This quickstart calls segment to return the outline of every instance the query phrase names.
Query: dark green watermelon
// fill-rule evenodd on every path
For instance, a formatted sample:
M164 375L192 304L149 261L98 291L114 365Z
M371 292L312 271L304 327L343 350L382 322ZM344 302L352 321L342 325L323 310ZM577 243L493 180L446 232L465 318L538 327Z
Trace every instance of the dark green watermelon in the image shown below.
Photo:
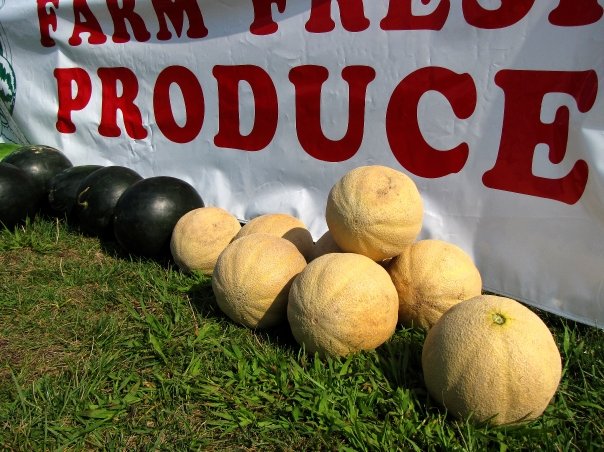
M93 172L101 168L101 165L80 165L68 168L56 174L51 180L49 185L48 200L51 211L56 215L70 217L73 208L76 202L79 187L84 179Z
M0 228L5 227L11 230L16 226L25 222L26 218L33 218L38 210L39 196L38 188L30 176L22 169L8 163L0 162Z
M134 184L125 191L115 207L113 225L114 235L119 245L128 252L134 255L149 257L162 257L169 256L169 245L173 229L177 222L183 215L191 210L204 206L204 202L194 187L184 181L177 178L166 176L158 176L145 179Z
M131 185L143 179L138 173L131 169L121 166L107 166L96 170L83 179L77 191L76 202L73 209L73 219L78 228L85 234L100 236L111 234L111 230L114 209L122 193Z
M50 146L40 145L26 145L18 148L1 160L5 163L9 163L20 168L29 174L39 191L39 203L41 207L46 208L48 204L47 199L51 179L58 173L73 166L70 160L59 150Z

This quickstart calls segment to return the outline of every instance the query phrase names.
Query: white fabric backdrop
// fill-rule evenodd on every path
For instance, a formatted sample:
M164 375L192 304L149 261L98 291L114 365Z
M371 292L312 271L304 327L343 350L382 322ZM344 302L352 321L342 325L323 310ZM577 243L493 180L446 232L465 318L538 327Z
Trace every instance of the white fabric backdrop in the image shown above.
M89 22L89 18L74 13L73 1L47 1L38 16L35 1L6 2L0 9L1 40L4 73L2 89L13 97L13 118L30 141L60 147L77 164L126 165L144 176L173 175L194 184L208 205L222 206L243 220L268 212L287 212L304 220L316 239L326 230L324 211L328 190L346 172L360 165L383 164L407 173L415 180L425 201L425 217L421 238L438 238L456 243L473 256L482 274L485 288L582 322L603 327L604 317L604 19L578 26L554 26L548 16L558 3L538 0L521 20L503 28L489 29L473 26L463 17L462 2L452 2L441 30L382 30L379 22L387 15L389 1L364 1L364 13L370 25L358 33L344 29L337 1L330 2L334 30L318 34L305 30L311 14L311 0L289 1L280 12L276 1L271 12L279 30L262 36L249 31L254 18L253 2L197 0L208 36L187 38L188 19L183 20L182 33L168 20L172 39L158 40L159 22L151 2L126 1L143 20L151 38L146 42L113 43L114 25L105 0L88 0L87 4L108 39L102 44L88 43L89 33L81 33L82 44L70 45L75 22ZM591 72L593 78L581 95L595 91L590 107L581 112L574 97L559 92L545 95L541 109L541 122L550 123L561 106L569 109L568 140L563 142L564 158L551 162L546 144L537 145L532 163L532 174L556 180L568 174L579 159L586 162L589 174L582 194L574 205L538 196L490 188L483 183L483 175L495 165L500 151L506 93L496 82L496 75L508 70ZM457 118L447 98L433 90L423 95L417 108L418 125L425 142L443 152L466 142L469 154L461 171L441 177L423 177L408 170L395 157L387 136L386 115L393 93L402 80L419 69L437 67L471 77L477 98L468 118ZM376 78L368 84L365 100L364 131L360 148L352 157L340 162L326 162L308 154L298 140L294 85L289 78L290 69L305 65L324 66L330 74L321 91L321 126L325 136L335 141L343 137L348 127L348 86L340 74L346 66L363 65L374 69ZM277 127L268 145L254 152L217 146L213 140L219 129L218 85L214 67L252 64L268 74L278 97ZM192 71L203 92L204 115L201 130L186 144L167 139L159 125L152 97L159 73L173 65ZM104 98L98 68L126 68L137 78L138 90L135 101L147 133L144 138L129 137L118 111L119 137L107 137L98 132ZM58 83L53 71L81 67L90 78L91 92L85 107L70 114L77 131L68 134L56 129L59 102ZM258 100L244 81L238 86L241 134L249 133L255 125L254 105ZM184 125L187 117L182 91L173 83L170 89L171 110L178 125ZM446 1L412 2L414 16L432 15ZM495 10L508 1L480 0L485 9ZM45 26L37 19L55 15L57 27ZM42 32L56 43L48 48L41 43ZM585 1L594 10L604 3ZM71 83L73 97L79 92Z

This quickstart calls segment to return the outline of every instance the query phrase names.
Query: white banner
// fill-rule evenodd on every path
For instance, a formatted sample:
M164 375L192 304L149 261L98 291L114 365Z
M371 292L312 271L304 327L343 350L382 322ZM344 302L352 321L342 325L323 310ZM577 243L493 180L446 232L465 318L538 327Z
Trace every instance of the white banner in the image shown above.
M344 173L360 165L381 164L403 171L415 180L425 201L425 218L421 238L439 238L457 244L474 257L487 289L600 328L604 323L604 42L603 0L432 0L295 0L163 0L0 0L0 95L28 140L61 148L75 164L125 165L145 176L172 175L194 184L207 204L223 207L244 221L267 212L289 212L305 222L316 239L326 230L324 212L328 190ZM0 124L4 141L15 140L4 116Z

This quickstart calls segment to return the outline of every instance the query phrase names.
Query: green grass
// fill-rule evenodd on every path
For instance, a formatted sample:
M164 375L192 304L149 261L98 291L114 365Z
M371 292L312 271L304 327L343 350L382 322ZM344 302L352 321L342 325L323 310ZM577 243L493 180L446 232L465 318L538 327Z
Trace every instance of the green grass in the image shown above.
M0 232L0 450L379 450L388 451L401 450L604 450L604 331L539 312L556 337L565 367L560 389L543 416L527 425L504 428L480 427L454 419L429 398L423 383L420 358L424 332L400 328L389 342L375 351L340 359L317 359L304 353L292 338L287 327L260 332L235 325L222 314L214 301L209 278L184 274L169 263L131 259L121 254L114 243L82 236L69 230L62 221L38 219L24 229Z

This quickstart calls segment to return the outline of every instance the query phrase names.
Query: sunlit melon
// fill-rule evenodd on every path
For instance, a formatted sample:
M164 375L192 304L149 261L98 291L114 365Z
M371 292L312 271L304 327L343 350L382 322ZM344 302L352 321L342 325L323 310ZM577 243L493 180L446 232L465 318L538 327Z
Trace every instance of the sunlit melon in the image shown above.
M290 290L287 314L292 332L297 342L303 345L308 353L333 356L344 356L352 353L375 349L389 339L394 332L397 324L398 300L396 290L385 269L377 263L365 256L352 253L329 253L314 259L295 279Z
M428 329L438 320L443 313L455 304L481 294L482 290L482 280L480 272L469 255L462 249L456 245L442 240L428 239L419 241L405 247L402 252L391 260L387 267L389 273L397 290L399 298L399 321L406 326L423 328Z
M423 213L423 204L421 196L413 180L405 174L392 168L378 165L358 167L350 171L334 184L328 196L326 208L326 219L329 230L338 246L344 251L362 254L376 261L380 261L398 255L404 246L415 241L422 227Z
M306 266L306 260L294 245L286 239L263 233L256 233L235 240L228 245L218 257L212 277L212 286L219 308L230 318L237 323L252 328L267 328L286 322L288 293L293 280Z
M218 207L202 207L190 211L181 217L176 224L172 232L170 244L171 253L177 265L183 270L189 272L197 272L207 275L211 275L219 255L226 247L241 228L238 219L227 211Z
M282 213L271 213L261 215L252 219L244 225L235 237L235 239L257 233L264 233L283 238L291 242L295 245L305 258L309 258L313 245L312 235L303 222L299 219L291 215Z
M561 357L552 334L540 317L518 302L508 298L492 295L481 295L457 304L445 313L428 332L422 351L422 367L426 386L431 396L455 416L464 419L468 418L477 423L488 422L495 425L516 423L535 419L542 414L556 393L561 377Z

